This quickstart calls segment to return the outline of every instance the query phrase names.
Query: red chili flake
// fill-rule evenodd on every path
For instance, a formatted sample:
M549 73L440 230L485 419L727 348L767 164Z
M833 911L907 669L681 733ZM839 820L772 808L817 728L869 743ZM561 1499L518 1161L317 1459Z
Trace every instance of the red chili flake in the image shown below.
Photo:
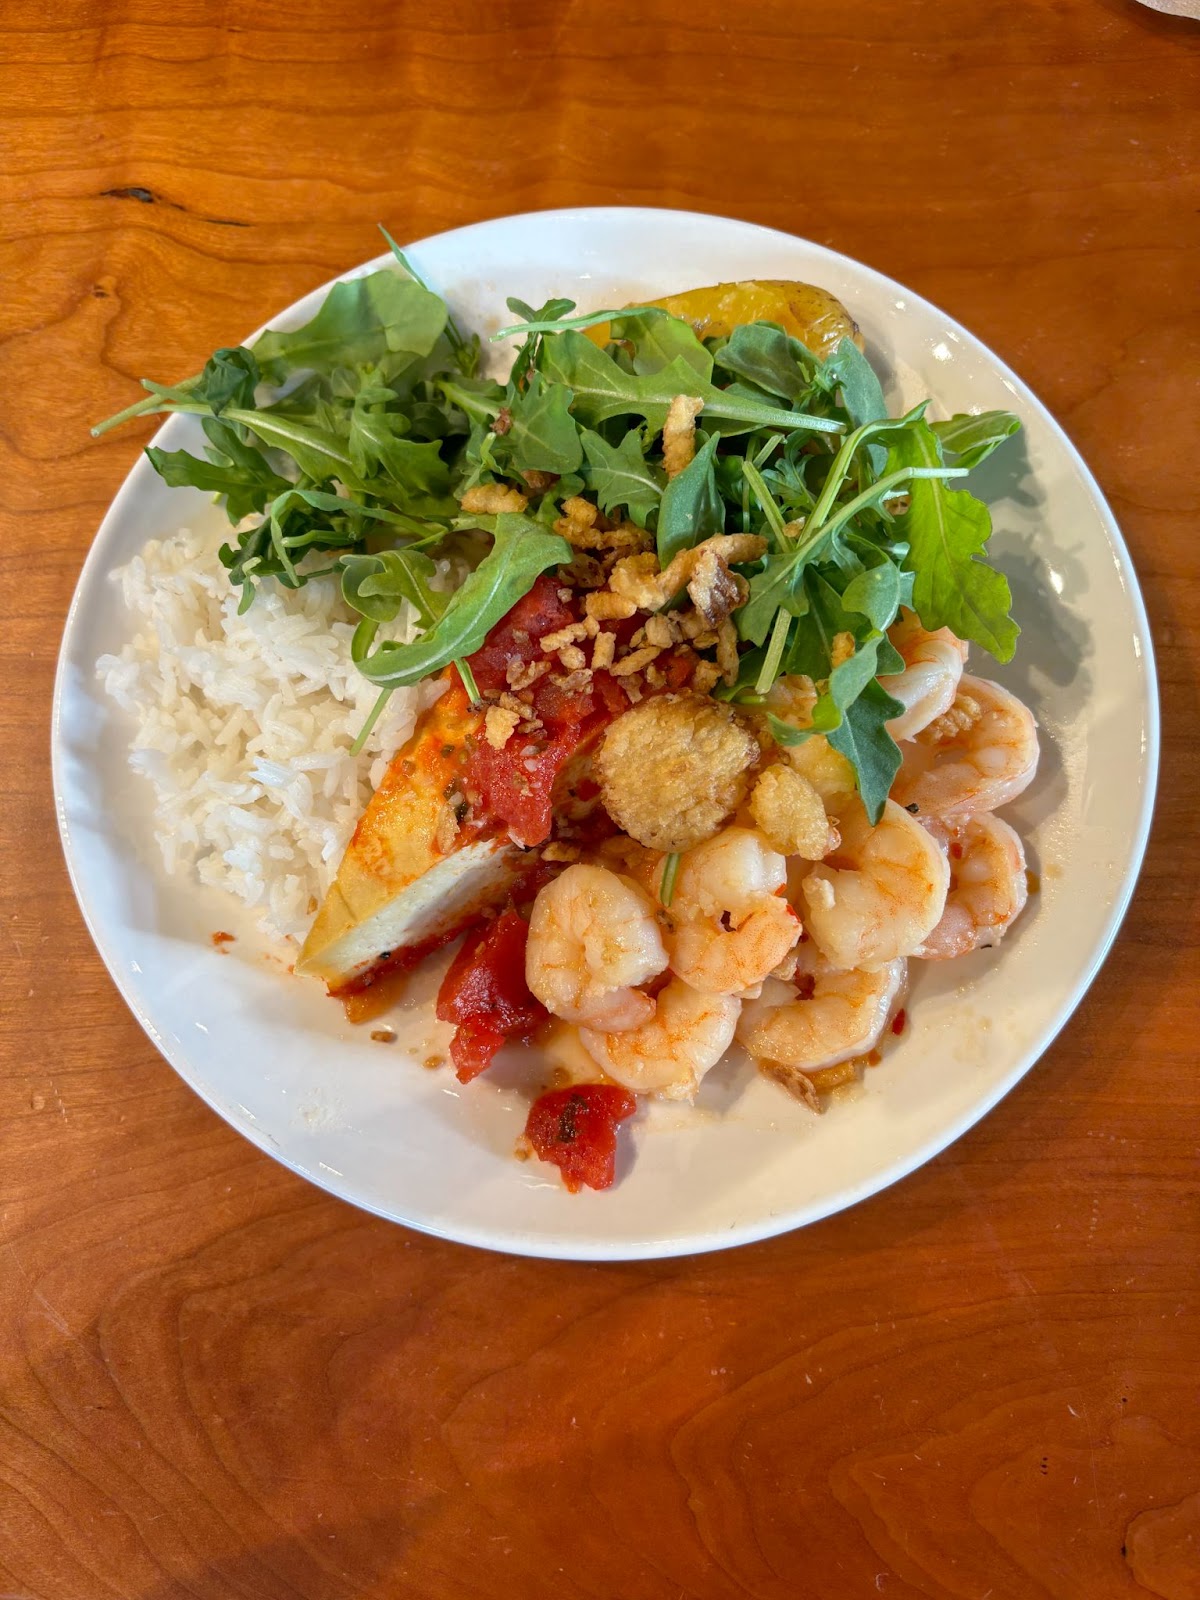
M964 853L963 845L959 841L955 841L950 844L949 852L952 858L956 860L961 860Z
M634 1114L637 1099L626 1089L607 1084L582 1084L544 1094L532 1105L524 1132L539 1158L560 1167L566 1187L574 1194L584 1185L598 1190L609 1188L614 1181L617 1125Z
M211 941L214 947L224 952L224 947L235 941L235 935L226 931L217 931L211 934Z
M897 1011L892 1021L891 1026L892 1033L898 1036L903 1033L907 1020L906 1010L902 1008Z

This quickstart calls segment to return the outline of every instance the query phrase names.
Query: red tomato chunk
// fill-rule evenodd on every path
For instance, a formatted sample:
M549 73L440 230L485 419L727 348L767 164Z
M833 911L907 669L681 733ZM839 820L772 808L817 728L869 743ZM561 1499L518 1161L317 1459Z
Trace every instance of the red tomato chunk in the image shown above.
M539 642L544 635L556 632L578 620L574 607L559 597L558 587L547 575L541 575L533 586L492 629L479 649L468 658L477 685L485 694L502 692L507 686L507 670L510 662L517 661L527 664L544 659Z
M614 1181L617 1125L635 1113L637 1099L628 1091L614 1085L584 1084L543 1094L532 1106L524 1132L539 1158L559 1166L567 1189L574 1194L585 1185L597 1190L609 1188Z
M628 698L608 673L598 672L580 688L564 688L565 671L554 655L543 653L540 640L580 620L574 603L562 601L555 583L544 574L501 622L494 627L479 650L468 658L476 683L485 695L505 691L509 665L545 664L552 668L531 685L530 710L541 726L531 733L514 732L499 750L481 739L472 750L464 772L465 788L479 817L497 821L519 842L532 847L551 836L555 784L574 755L629 705Z
M437 1015L440 1020L459 1024L450 1052L460 1081L467 1082L486 1069L495 1053L508 1038L528 1039L548 1014L530 992L525 982L525 949L529 926L515 910L508 910L495 920L469 933L447 972L438 994Z

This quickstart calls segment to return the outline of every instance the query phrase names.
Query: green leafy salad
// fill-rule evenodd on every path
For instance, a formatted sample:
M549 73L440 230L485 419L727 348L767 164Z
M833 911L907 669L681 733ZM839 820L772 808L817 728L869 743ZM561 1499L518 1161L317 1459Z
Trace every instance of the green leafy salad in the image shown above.
M891 418L873 367L849 336L822 359L775 322L746 322L721 337L700 338L691 323L653 306L575 316L572 301L506 302L517 324L492 337L521 340L506 383L482 375L482 340L457 328L443 301L416 278L397 249L397 266L337 284L307 326L215 352L199 375L170 387L146 381L147 396L94 431L141 415L178 412L199 416L206 441L203 455L149 448L148 457L168 485L194 487L219 497L234 529L220 556L245 610L263 579L298 588L318 575L337 574L345 600L360 617L351 650L363 675L386 695L456 662L474 692L466 659L544 572L568 566L576 553L555 528L567 500L580 496L608 516L645 530L660 567L713 534L754 533L767 542L763 555L738 567L737 667L714 688L714 697L766 713L776 742L792 746L821 733L852 764L869 817L878 820L901 757L886 724L903 709L878 682L904 667L886 632L905 606L930 630L946 627L1005 662L1016 645L1007 580L983 559L991 530L989 511L960 481L1020 424L1005 411L929 421L926 401ZM691 461L668 479L662 434L672 401L681 394L700 402ZM769 714L768 694L781 675L807 675L818 692L808 727ZM463 497L484 485L516 486L523 510L465 512ZM423 629L412 643L377 638L408 601ZM433 584L438 556L465 555L467 575L452 593ZM604 348L585 331L609 324Z

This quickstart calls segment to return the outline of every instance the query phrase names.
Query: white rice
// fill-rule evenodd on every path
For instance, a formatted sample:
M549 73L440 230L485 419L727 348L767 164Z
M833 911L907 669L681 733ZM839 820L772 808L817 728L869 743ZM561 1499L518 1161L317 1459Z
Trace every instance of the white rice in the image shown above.
M301 939L338 867L345 845L392 755L411 733L417 714L439 693L436 683L395 692L358 758L348 753L378 694L350 661L350 644L356 617L341 599L335 578L324 576L295 591L264 579L246 615L237 616L239 598L217 556L221 535L207 539L185 529L173 538L152 542L118 574L126 604L139 620L135 634L118 654L101 656L96 669L107 693L137 720L129 764L152 783L155 795L155 836L167 872L230 892L256 911L263 927L284 938ZM396 622L379 635L407 640L415 631L416 616L406 604Z

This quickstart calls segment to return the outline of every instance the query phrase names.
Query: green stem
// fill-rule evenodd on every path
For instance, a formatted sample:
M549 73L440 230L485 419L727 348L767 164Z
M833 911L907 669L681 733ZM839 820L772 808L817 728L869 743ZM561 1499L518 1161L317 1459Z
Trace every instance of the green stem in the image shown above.
M785 530L785 524L780 510L755 464L745 458L742 462L742 473L750 486L768 523L773 531L780 546L785 551L791 549L791 540Z
M469 663L464 657L453 662L460 676L472 707L478 706L481 700L481 696Z
M879 499L886 497L890 489L917 479L944 479L967 475L967 469L946 467L936 468L905 468L899 469L878 480L867 489L839 508L837 513L822 524L814 526L817 515L816 509L807 525L805 537L794 547L794 556L798 561L808 555L816 545L837 531L861 511Z
M680 854L676 852L669 852L664 859L659 891L660 902L665 909L669 907L673 897L676 879L680 863Z
M355 756L360 754L365 745L367 739L377 723L392 692L392 688L384 688L379 694L371 711L350 748L350 755Z
M211 415L211 409L206 404L163 400L159 394L149 394L143 400L135 403L91 428L90 432L93 437L98 437L129 420L142 416L160 414L170 411L176 411L200 415ZM199 374L175 387L184 390L191 389L199 380Z
M756 694L765 695L770 689L778 675L791 619L788 613L781 609L776 614L766 654L755 685Z
M661 308L646 306L636 306L615 310L599 310L553 321L540 320L514 325L490 335L491 342L497 342L514 337L559 332L568 329L579 331L616 319L634 315L640 312L661 310Z

